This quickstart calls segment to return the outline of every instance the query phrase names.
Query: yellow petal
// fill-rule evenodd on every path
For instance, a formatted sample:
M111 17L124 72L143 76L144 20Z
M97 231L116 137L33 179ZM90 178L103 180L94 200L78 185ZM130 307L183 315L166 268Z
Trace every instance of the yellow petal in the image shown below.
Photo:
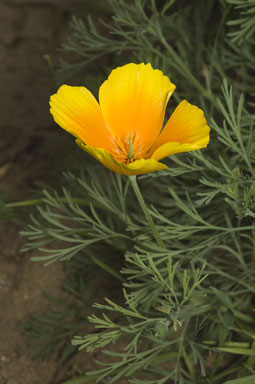
M183 143L185 144L174 142L170 142L164 144L158 148L156 150L152 155L152 159L159 160L171 155L184 152L187 152L200 149L201 147L195 144Z
M112 136L105 124L99 105L93 95L85 87L75 87L64 85L62 85L59 89L57 93L51 96L50 103L51 108L50 111L53 116L56 123L69 132L89 145L106 148L110 145Z
M120 139L124 143L128 142L129 137L134 136L134 153L139 151L139 157L143 157L141 147L146 151L153 143L157 137L162 127L166 105L175 87L165 75L159 70L154 70L150 64L137 64L132 63L119 67L112 71L108 79L101 86L99 92L99 102L105 120L114 136ZM136 145L138 150L136 151Z
M184 99L177 107L173 113L150 151L151 157L158 160L166 156L176 153L199 149L207 146L209 139L209 134L210 128L207 124L203 111L197 107L189 103ZM164 149L160 147L169 143L169 145L164 147Z
M119 162L115 160L111 154L105 150L101 148L96 148L89 146L85 144L79 140L76 140L76 143L84 150L95 158L106 167L111 170L117 173L127 175L138 175L155 171L165 169L168 167L166 165L159 162L154 159L147 159L149 160L141 159L129 164L124 164Z

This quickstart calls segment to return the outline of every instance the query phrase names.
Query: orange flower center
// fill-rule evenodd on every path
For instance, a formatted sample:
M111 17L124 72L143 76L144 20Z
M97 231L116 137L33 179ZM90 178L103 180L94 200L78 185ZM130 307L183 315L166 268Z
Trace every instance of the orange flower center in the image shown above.
M134 133L130 133L129 135L123 138L115 137L112 143L111 152L116 161L126 164L128 164L134 162L134 161L145 157L146 152L142 145L140 138L135 134Z

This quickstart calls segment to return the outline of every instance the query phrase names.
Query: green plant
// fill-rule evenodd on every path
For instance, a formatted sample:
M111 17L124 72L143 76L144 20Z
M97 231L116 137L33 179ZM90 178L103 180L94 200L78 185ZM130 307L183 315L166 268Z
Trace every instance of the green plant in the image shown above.
M33 259L51 262L81 257L90 259L123 284L123 290L105 303L96 304L97 312L87 317L97 331L86 334L86 326L73 340L73 345L91 352L98 348L103 350L99 369L72 381L117 383L125 378L129 383L144 384L165 383L192 384L251 383L255 373L254 324L255 238L254 233L255 201L254 62L252 32L243 35L244 27L229 33L229 26L243 25L247 21L230 22L236 15L235 5L242 5L240 1L211 0L207 2L143 1L108 0L114 12L113 21L98 28L90 18L87 23L77 18L73 18L74 33L64 47L65 51L73 53L80 59L74 64L64 63L60 71L62 76L84 68L89 63L107 54L109 64L122 64L126 61L148 61L168 74L177 85L176 101L184 97L203 107L212 130L210 146L206 150L172 156L167 160L168 170L141 176L137 180L114 174L104 169L98 164L89 166L78 175L71 172L66 173L67 182L65 187L57 193L45 192L31 223L22 234L28 237L27 249L37 248L42 253ZM252 0L245 11L248 21L253 19Z

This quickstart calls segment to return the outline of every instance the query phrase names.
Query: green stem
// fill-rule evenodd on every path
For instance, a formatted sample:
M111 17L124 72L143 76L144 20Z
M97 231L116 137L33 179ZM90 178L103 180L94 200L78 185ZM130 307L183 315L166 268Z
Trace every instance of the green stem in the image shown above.
M5 208L18 208L36 205L45 204L50 204L46 197L44 198L27 200L4 204ZM90 199L75 197L68 199L67 198L62 196L57 198L58 201L61 202L69 204L70 199L73 204L76 204L89 207L92 201ZM121 215L121 213L119 213L119 217L120 217L122 221L131 223L131 221L129 217L125 214ZM93 201L93 207L100 208L107 208L107 206L99 203L98 201Z
M235 317L239 318L239 319L251 324L254 324L254 318L251 317L242 312L240 312L236 310L232 310Z
M136 176L132 175L133 176L129 176L130 181L137 198L137 199L149 225L151 229L155 239L158 245L162 248L166 248L160 236L153 220L147 207L137 183Z
M43 198L39 198L41 199L34 199L10 203L5 204L5 207L8 208L24 207L29 206L43 204L45 204L46 200ZM88 199L81 198L72 198L72 202L77 204L89 206L90 202ZM65 203L68 203L68 201L66 197L59 197L58 200Z
M223 346L219 346L221 347L234 348L238 348L249 349L250 347L250 343L248 342L236 342L228 341L223 344ZM217 341L211 340L203 340L202 343L209 346L217 346L218 348L220 347L216 345L219 343Z
M192 362L191 362L184 346L183 344L182 346L182 355L187 368L188 368L188 370L193 381L195 380L195 374Z

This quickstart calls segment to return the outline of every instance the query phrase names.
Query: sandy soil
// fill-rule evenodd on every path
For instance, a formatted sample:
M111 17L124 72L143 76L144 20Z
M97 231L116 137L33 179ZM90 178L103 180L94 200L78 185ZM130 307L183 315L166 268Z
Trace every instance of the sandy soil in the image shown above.
M52 75L45 60L45 54L50 55L55 63L57 56L56 51L65 37L67 23L78 2L62 0L0 0L0 115L0 196L4 196L9 202L28 198L31 189L35 189L38 182L50 182L52 175L52 169L60 169L60 155L57 143L62 140L63 134L54 124L48 110L49 95L56 90ZM12 223L3 223L0 230L0 384L57 384L58 363L54 361L34 361L29 357L27 341L21 333L20 323L30 314L46 308L48 302L42 297L45 291L53 295L57 294L64 274L62 264L55 264L47 268L30 260L31 255L21 254L20 250L23 240L19 237L20 226Z

